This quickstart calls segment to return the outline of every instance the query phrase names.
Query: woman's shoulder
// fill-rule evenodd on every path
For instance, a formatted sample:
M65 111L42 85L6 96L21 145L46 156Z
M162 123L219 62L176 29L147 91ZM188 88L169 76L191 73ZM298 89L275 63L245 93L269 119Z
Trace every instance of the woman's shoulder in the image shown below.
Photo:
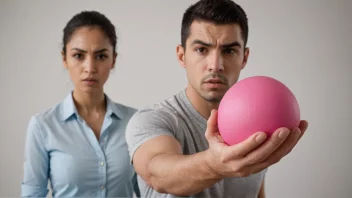
M41 136L45 139L48 136L47 131L48 126L57 126L57 123L59 123L61 117L59 116L60 114L59 112L60 104L57 104L40 112L35 113L30 116L29 121L27 128L27 132L29 137L33 136L37 136L37 137Z
M113 111L119 115L121 115L125 118L123 119L130 119L138 110L138 109L129 105L124 104L119 102L111 101L111 103L113 107Z
M62 116L59 115L62 114L61 103L59 103L50 107L38 112L34 114L33 113L33 117L42 121L46 120L56 119Z
M129 112L136 112L137 110L137 108L133 107L132 106L117 102L113 102L114 104L115 105L122 110Z

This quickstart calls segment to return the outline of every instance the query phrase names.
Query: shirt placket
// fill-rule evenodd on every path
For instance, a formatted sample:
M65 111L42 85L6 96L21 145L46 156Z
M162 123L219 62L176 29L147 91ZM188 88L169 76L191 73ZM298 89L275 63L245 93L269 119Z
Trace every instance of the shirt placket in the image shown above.
M99 186L97 186L98 193L97 194L101 197L106 197L107 193L107 188L106 190L107 182L107 173L106 154L105 156L107 145L107 137L108 133L105 132L110 124L111 124L111 119L110 117L106 117L103 122L101 133L100 137L98 142L92 129L83 121L84 123L85 128L88 133L89 140L94 149L97 156L98 171L99 177Z

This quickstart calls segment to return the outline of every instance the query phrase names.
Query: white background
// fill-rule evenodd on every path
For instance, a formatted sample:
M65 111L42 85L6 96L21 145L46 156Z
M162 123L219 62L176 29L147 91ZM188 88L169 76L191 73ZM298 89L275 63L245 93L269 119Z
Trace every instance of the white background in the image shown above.
M105 14L116 25L118 36L118 51L119 55L116 67L106 86L106 93L115 101L138 108L157 102L183 89L186 84L185 72L179 65L176 59L176 45L180 43L180 32L182 15L186 8L195 1L188 0L90 1L26 1L0 0L0 108L1 112L0 129L0 197L19 197L21 180L23 173L23 151L27 124L31 115L46 110L62 100L72 88L68 75L62 65L60 52L62 40L62 31L67 21L75 14L83 10L96 10ZM352 0L238 0L246 11L249 19L249 44L251 54L246 68L240 78L256 75L267 75L278 79L287 85L295 94L300 104L303 119L307 119L310 124L308 131L295 150L278 164L270 168L267 175L266 190L269 198L351 198L352 190L351 118L352 82L351 48L352 44L352 13Z

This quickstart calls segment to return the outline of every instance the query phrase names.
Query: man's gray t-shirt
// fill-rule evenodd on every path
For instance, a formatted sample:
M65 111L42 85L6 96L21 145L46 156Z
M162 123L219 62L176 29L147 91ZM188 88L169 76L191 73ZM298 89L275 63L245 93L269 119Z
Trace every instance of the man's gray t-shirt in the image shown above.
M208 143L205 137L205 133L207 124L207 120L198 113L191 104L184 90L178 93L166 100L147 108L140 109L130 120L126 130L126 138L129 150L131 161L136 150L144 143L149 140L158 136L165 135L171 136L177 139L182 148L183 154L194 154L208 149ZM266 171L266 170L248 177L238 178L230 178L224 179L205 190L190 197L194 197L249 198L257 198L262 181ZM178 196L159 193L150 187L142 178L138 176L138 180L141 193L141 197L164 198L173 198Z

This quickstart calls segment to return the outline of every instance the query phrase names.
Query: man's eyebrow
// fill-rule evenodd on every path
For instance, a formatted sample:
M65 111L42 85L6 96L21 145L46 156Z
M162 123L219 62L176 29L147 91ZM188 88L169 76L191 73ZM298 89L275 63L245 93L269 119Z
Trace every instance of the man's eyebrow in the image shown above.
M241 47L241 45L238 41L234 41L234 42L226 44L221 45L221 48L226 48L237 47ZM208 47L212 47L213 45L212 43L208 43L198 39L197 39L193 41L192 44L193 45L198 44Z
M194 40L192 43L192 45L198 44L208 47L210 47L214 45L211 43L207 43L198 39Z
M241 47L241 45L238 41L234 41L234 42L228 44L224 44L220 47L224 48L239 47Z

